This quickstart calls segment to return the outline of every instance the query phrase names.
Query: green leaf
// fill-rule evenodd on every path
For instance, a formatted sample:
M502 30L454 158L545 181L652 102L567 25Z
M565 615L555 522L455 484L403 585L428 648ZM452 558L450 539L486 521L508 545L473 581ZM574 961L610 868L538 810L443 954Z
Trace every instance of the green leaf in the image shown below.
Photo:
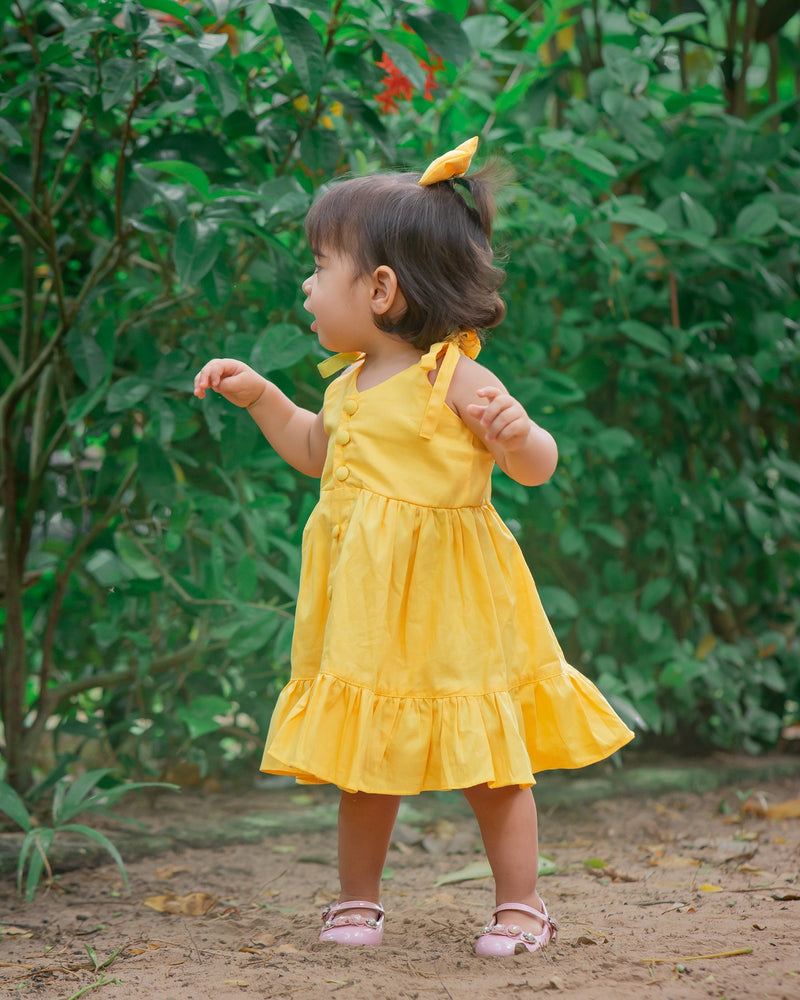
M29 902L34 898L37 887L45 870L45 860L54 838L56 831L49 828L33 828L27 834L21 849L18 862L17 875L18 886L21 890L22 880L26 859L30 853L26 883L25 898Z
M249 554L245 553L238 561L235 568L235 583L238 594L241 599L247 601L251 601L255 597L258 582L256 561Z
M441 10L445 10L454 17L457 21L461 22L467 15L470 4L470 0L436 0L435 6Z
M129 887L129 879L121 856L118 850L111 840L104 834L97 830L80 824L68 824L61 827L60 830L78 833L94 841L104 848L114 861L123 877L126 887Z
M470 43L472 48L483 55L494 54L498 46L502 44L509 32L509 23L504 17L493 14L477 14L464 18L462 27Z
M62 788L66 794L55 796L52 808L52 815L54 823L58 825L72 818L85 810L87 797L93 792L99 782L110 773L111 768L91 769L71 782L68 778L61 779L56 790L58 793Z
M98 549L86 560L85 567L86 571L102 588L113 588L134 578L134 575L116 555L107 549Z
M209 65L206 75L209 96L220 114L225 118L239 107L241 100L241 89L235 76L221 62L214 62Z
M612 177L616 177L618 173L617 169L614 165L608 158L598 151L589 147L580 145L577 145L570 148L571 155L577 160L593 170Z
M703 13L699 12L688 12L686 13L678 14L661 25L660 32L662 34L682 32L688 27L700 24L704 24L707 20L707 16Z
M540 586L539 591L540 599L548 614L553 617L570 619L579 616L580 608L574 597L565 589L553 586Z
M202 736L219 729L222 724L215 717L229 715L231 710L231 701L216 695L201 695L192 698L191 702L187 705L180 705L177 710L178 715L186 726L192 739L197 739Z
M263 373L290 367L306 356L314 346L314 339L294 324L282 323L271 326L259 340L251 355L251 365Z
M296 10L274 3L270 4L274 18L289 57L302 85L310 99L315 100L318 94L325 74L325 52L319 35L310 22Z
M665 336L653 327L636 320L625 320L619 324L619 329L629 339L650 350L667 357L671 356L672 352L669 342Z
M658 235L664 233L668 227L666 220L660 215L646 208L626 205L614 211L610 217L612 221L637 227Z
M596 535L608 544L617 548L623 548L626 543L626 537L620 530L611 525L598 523L587 523L584 527L584 529Z
M74 328L66 339L67 352L79 377L90 390L103 380L108 367L102 345L94 335Z
M768 202L756 202L747 206L740 211L734 223L734 233L743 238L761 237L775 228L779 220L779 215L775 206Z
M135 63L129 60L121 59L111 59L105 63L103 76L102 107L105 112L125 102L128 92L136 80L137 68Z
M151 383L147 382L136 376L125 376L112 385L106 400L106 407L109 412L127 411L145 399L152 389Z
M159 44L158 47L160 52L179 63L190 66L196 69L204 70L212 59L226 46L228 40L226 34L204 34L197 40L187 37L182 37L174 44Z
M687 193L682 191L679 197L688 228L694 232L700 233L704 236L710 237L716 234L717 226L716 221L709 211Z
M198 191L205 201L210 199L210 185L207 177L203 170L194 164L178 160L150 160L136 164L137 169L150 169L160 171L185 182Z
M458 21L448 12L429 7L419 7L405 14L405 21L422 39L427 47L446 61L461 66L469 57L471 50L470 42Z
M618 460L621 456L635 446L636 440L631 433L621 428L605 428L593 437L593 447L602 455L612 461Z
M24 802L17 792L9 785L4 782L0 782L0 812L6 815L25 831L31 830L32 825L31 817Z
M695 659L685 659L670 660L664 667L659 678L661 685L671 688L678 688L683 687L693 681L705 672L706 668L704 663Z
M646 583L642 591L640 603L643 610L650 610L661 602L673 589L673 581L665 578L653 578Z
M607 862L599 858L594 857L585 859L583 863L585 867L598 870L601 870L609 866Z
M163 449L154 442L147 440L140 443L138 450L139 478L145 495L151 499L169 506L176 498L176 479L172 464L167 457Z
M749 501L744 504L744 513L745 521L753 536L759 539L763 539L771 534L772 530L772 519L763 509Z
M647 643L656 643L660 638L664 630L665 623L663 618L658 614L654 612L641 612L636 617L636 624L640 637Z
M147 9L160 12L174 17L184 23L189 23L194 21L190 14L184 6L175 0L147 0Z
M184 286L194 286L212 269L220 253L223 245L222 234L215 223L189 217L182 219L177 228L173 254L174 262L179 281Z
M119 531L114 536L115 547L122 561L134 574L136 578L144 580L153 580L160 579L162 573L128 536Z
M247 622L238 627L231 637L228 652L229 656L235 659L243 659L266 647L275 633L280 623L279 615L274 614L265 614L255 621Z
M438 886L491 877L492 871L488 861L482 860L473 862L454 872L446 873L438 877L435 882L435 886Z
M11 123L4 119L0 118L0 135L5 141L5 145L11 148L23 145L23 140L20 134L17 130Z

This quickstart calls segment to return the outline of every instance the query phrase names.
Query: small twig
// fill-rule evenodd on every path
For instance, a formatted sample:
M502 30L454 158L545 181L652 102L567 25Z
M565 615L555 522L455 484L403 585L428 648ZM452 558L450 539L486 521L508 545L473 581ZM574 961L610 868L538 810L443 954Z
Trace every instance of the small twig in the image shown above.
M92 990L111 984L119 984L119 980L116 978L109 978L101 977L101 979L94 983L79 990L70 996L67 1000L77 1000L84 995Z
M184 928L189 939L195 951L198 963L203 965L203 961L201 953L196 943L189 927L185 920L183 922Z
M450 992L443 981L439 972L436 968L436 975L442 988L446 994L449 1000L453 1000L452 994Z
M639 961L647 964L670 963L681 963L698 960L706 960L731 957L753 953L753 948L748 947L724 952L677 958L660 958L640 959Z

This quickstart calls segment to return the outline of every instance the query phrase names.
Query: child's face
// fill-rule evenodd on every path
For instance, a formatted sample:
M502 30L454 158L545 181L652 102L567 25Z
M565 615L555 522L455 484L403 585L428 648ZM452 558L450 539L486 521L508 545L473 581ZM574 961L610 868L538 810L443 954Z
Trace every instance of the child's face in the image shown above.
M357 276L352 260L345 255L327 254L321 249L314 252L315 270L302 284L302 290L307 297L303 307L315 317L310 327L317 335L321 345L327 349L336 352L365 350L364 338L375 333L375 329L370 302L370 286L366 276Z

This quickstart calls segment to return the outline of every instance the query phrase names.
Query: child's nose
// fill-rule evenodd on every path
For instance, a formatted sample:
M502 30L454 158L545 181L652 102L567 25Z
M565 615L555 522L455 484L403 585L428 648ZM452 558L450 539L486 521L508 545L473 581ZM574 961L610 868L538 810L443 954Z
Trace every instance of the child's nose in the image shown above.
M301 289L306 296L310 294L312 276L310 275L302 282Z

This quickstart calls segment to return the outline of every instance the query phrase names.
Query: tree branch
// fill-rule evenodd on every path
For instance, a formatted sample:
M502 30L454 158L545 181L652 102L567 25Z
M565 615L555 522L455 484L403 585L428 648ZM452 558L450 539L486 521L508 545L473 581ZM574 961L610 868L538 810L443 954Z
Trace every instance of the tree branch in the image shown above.
M42 643L42 656L40 670L40 703L37 715L47 710L47 687L53 664L53 651L56 630L69 581L79 561L88 547L106 527L111 520L120 510L123 496L136 475L138 468L135 463L123 479L116 493L103 514L86 534L82 535L70 554L65 566L56 576L54 591L47 617L47 622Z
M135 681L139 676L138 667L132 667L128 670L110 671L91 675L66 682L48 690L46 700L43 692L41 698L41 709L29 731L29 739L40 733L47 719L51 717L58 705L82 692L96 688L110 688ZM222 641L210 644L204 644L200 641L195 641L170 654L165 655L154 660L147 671L147 676L156 676L176 667L191 659L199 652L212 652L226 647L227 643Z
M83 109L80 119L65 147L62 155L55 169L52 183L50 189L50 200L52 203L55 198L57 188L67 160L79 137L86 120L87 114L86 109ZM52 216L58 216L57 208L60 207L61 201L60 198L54 205ZM83 169L85 163L79 168L78 175Z
M22 238L26 238L33 243L37 243L40 247L46 251L48 249L47 244L39 232L20 214L9 200L4 195L0 194L0 207L11 220ZM8 178L4 175L0 174L0 182L7 182Z
M129 537L133 543L152 564L163 578L165 582L169 584L182 600L194 606L234 608L244 607L271 612L288 619L292 617L291 613L276 605L267 605L255 602L237 602L218 599L194 598L172 577L160 561L138 539L132 530Z

